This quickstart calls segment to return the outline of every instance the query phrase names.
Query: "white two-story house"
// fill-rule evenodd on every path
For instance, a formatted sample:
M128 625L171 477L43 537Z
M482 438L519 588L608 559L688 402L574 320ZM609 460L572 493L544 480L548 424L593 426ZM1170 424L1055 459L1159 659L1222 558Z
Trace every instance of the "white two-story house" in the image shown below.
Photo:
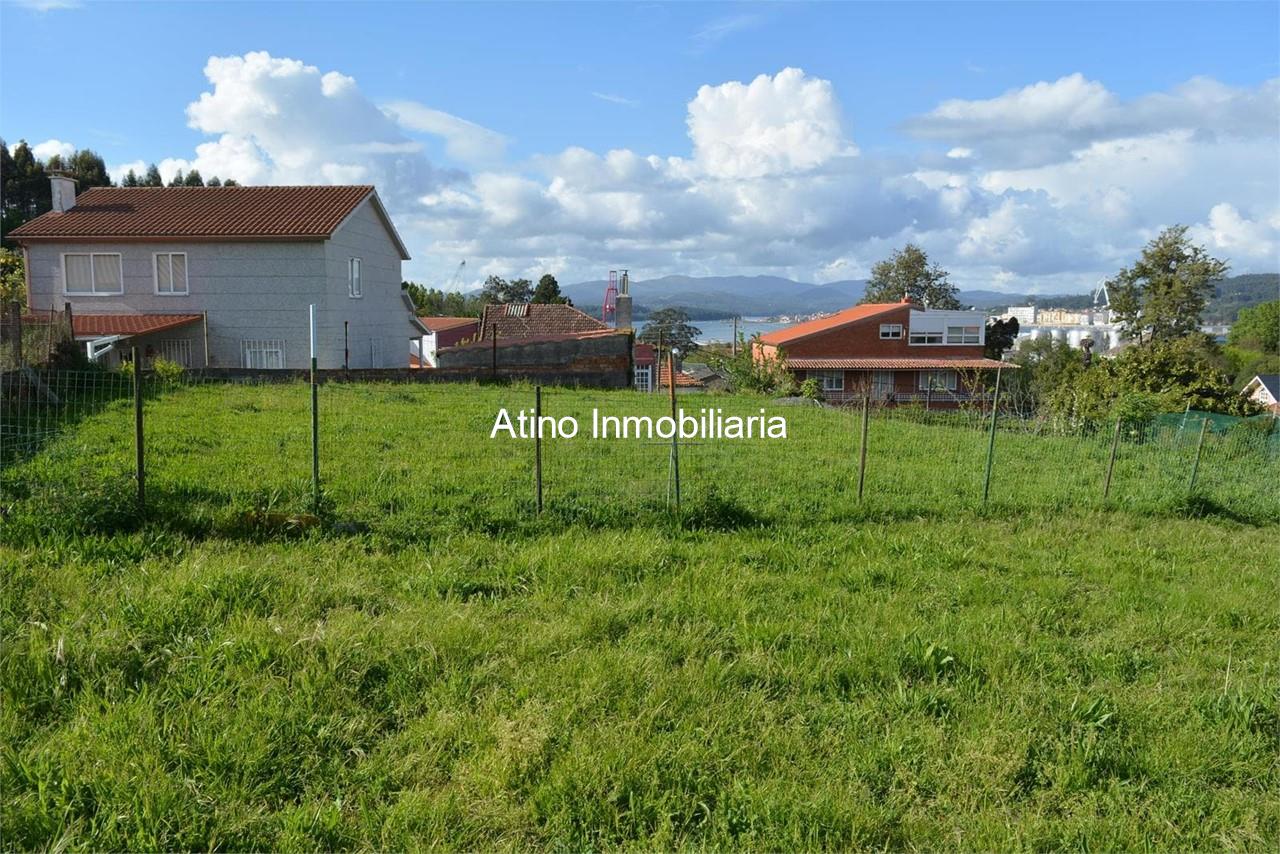
M310 367L310 305L317 310L317 359L319 368L406 368L410 344L424 333L401 286L401 265L409 256L373 186L317 186L93 188L78 196L70 178L53 177L53 210L9 232L24 250L29 313L63 312L69 303L75 334L93 358L112 364L136 346L146 358L161 356L191 367L273 369Z

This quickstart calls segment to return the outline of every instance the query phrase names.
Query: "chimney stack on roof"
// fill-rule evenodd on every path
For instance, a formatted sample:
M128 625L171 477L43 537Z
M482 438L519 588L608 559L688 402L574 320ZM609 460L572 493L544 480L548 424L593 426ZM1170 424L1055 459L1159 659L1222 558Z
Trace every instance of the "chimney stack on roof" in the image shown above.
M76 205L76 182L67 173L54 171L49 173L51 185L52 207L53 212L62 213L68 211Z
M629 274L628 270L622 270L619 292L616 299L615 327L619 329L627 329L632 327L632 298L629 292Z

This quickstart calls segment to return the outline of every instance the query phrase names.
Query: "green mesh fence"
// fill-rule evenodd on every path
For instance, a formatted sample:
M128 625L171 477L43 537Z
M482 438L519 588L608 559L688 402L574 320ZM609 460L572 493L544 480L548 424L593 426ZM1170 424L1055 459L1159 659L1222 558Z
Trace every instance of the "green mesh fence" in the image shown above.
M549 388L542 393L543 416L577 421L578 436L548 434L540 444L544 523L580 521L615 524L658 517L674 507L678 487L681 509L695 517L733 521L855 520L868 512L945 515L985 507L1000 511L1116 507L1142 510L1169 507L1194 494L1247 518L1280 520L1280 432L1271 418L1235 419L1192 412L1161 416L1143 424L1079 423L1001 414L994 424L983 403L961 408L889 407L853 407L783 405L765 398L722 394L681 394L676 404L694 419L785 417L787 438L698 436L678 440L636 431L670 413L670 400L661 394ZM537 511L536 443L492 430L499 411L532 413L535 397L533 386L330 382L319 388L320 508L314 504L311 477L310 387L304 381L230 381L186 373L164 378L148 373L143 382L148 517L203 531L243 520L319 514L351 527L409 535L453 526L498 531L533 520ZM130 509L134 486L134 420L131 375L108 371L26 371L0 372L0 505L1 517L82 519L92 529L100 506ZM591 437L605 417L631 418L627 438Z

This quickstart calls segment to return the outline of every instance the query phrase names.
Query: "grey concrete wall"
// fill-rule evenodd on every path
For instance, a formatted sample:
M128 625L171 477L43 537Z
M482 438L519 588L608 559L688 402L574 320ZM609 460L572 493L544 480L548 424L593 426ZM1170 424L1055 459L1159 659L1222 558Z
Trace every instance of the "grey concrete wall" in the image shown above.
M284 340L286 368L309 368L309 303L318 304L318 362L323 369L343 367L343 321L349 321L352 367L407 367L409 338L419 334L401 294L401 259L370 201L366 200L328 242L35 242L27 247L29 278L28 306L34 310L60 309L69 301L77 314L154 313L189 314L208 313L210 366L234 368L243 367L243 339ZM69 252L110 252L122 255L123 295L66 296L63 282L62 255ZM154 253L186 252L190 294L181 296L155 294ZM347 261L352 255L363 259L363 298L348 298ZM370 341L375 342L376 360L371 353ZM203 365L203 340L198 362Z
M401 256L370 200L366 200L325 244L325 266L328 284L317 330L325 352L319 366L326 368L342 368L343 322L347 323L350 354L349 367L353 369L408 367L410 338L417 339L421 334L402 295ZM353 256L362 259L362 296L354 299L348 295L348 262ZM336 362L329 354L337 351Z
M308 304L323 294L326 278L323 243L256 242L242 243L145 243L98 242L78 243L34 244L27 248L30 267L29 308L43 311L69 301L77 314L116 314L149 313L198 314L208 311L211 364L233 368L242 365L242 339L283 339L286 343L286 367L304 367L308 362ZM111 296L66 296L63 283L62 254L70 252L112 252L122 254L123 294ZM156 295L154 280L154 253L162 252L187 252L189 294L185 296Z

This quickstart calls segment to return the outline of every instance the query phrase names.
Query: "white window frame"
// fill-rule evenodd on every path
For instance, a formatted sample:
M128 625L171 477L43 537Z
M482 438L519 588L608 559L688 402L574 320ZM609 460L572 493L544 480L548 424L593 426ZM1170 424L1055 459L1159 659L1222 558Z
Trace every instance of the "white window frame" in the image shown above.
M921 331L913 331L909 332L908 343L911 346L935 346L944 344L944 333L940 330L936 331L926 330Z
M362 259L359 257L350 257L348 263L348 288L349 298L362 298L363 294L362 287Z
M842 392L845 388L845 376L843 370L823 370L819 371L811 371L807 374L811 378L818 379L822 392Z
M286 362L285 341L281 339L241 339L241 346L243 368L254 369L268 370L285 368ZM261 360L264 364L255 366L251 364L251 356L255 352L262 356ZM265 364L268 360L267 355L273 353L278 353L278 365Z
M652 392L652 379L653 367L650 365L643 365L634 367L634 373L633 382L635 390L642 392Z
M903 324L880 324L880 339L885 340L900 340L903 336Z
M186 252L155 252L153 256L153 273L154 293L159 296L189 296L189 260ZM183 289L178 291L174 286L172 263L172 257L180 255L184 258L183 272L184 270ZM159 260L162 256L167 258L170 270L170 281L171 291L162 291L159 286Z
M955 326L947 325L946 330L946 344L981 344L982 331L980 326L972 325L959 325Z
M103 296L118 296L124 293L122 253L114 252L67 252L61 253L62 273L64 288L64 296L86 296L90 297ZM96 289L96 277L94 269L94 257L115 256L120 275L119 290L111 291L100 291ZM71 291L67 272L67 256L87 256L90 260L90 291Z
M936 370L922 370L918 372L918 388L922 391L945 391L956 392L958 385L958 375L956 371L951 369L938 369Z

